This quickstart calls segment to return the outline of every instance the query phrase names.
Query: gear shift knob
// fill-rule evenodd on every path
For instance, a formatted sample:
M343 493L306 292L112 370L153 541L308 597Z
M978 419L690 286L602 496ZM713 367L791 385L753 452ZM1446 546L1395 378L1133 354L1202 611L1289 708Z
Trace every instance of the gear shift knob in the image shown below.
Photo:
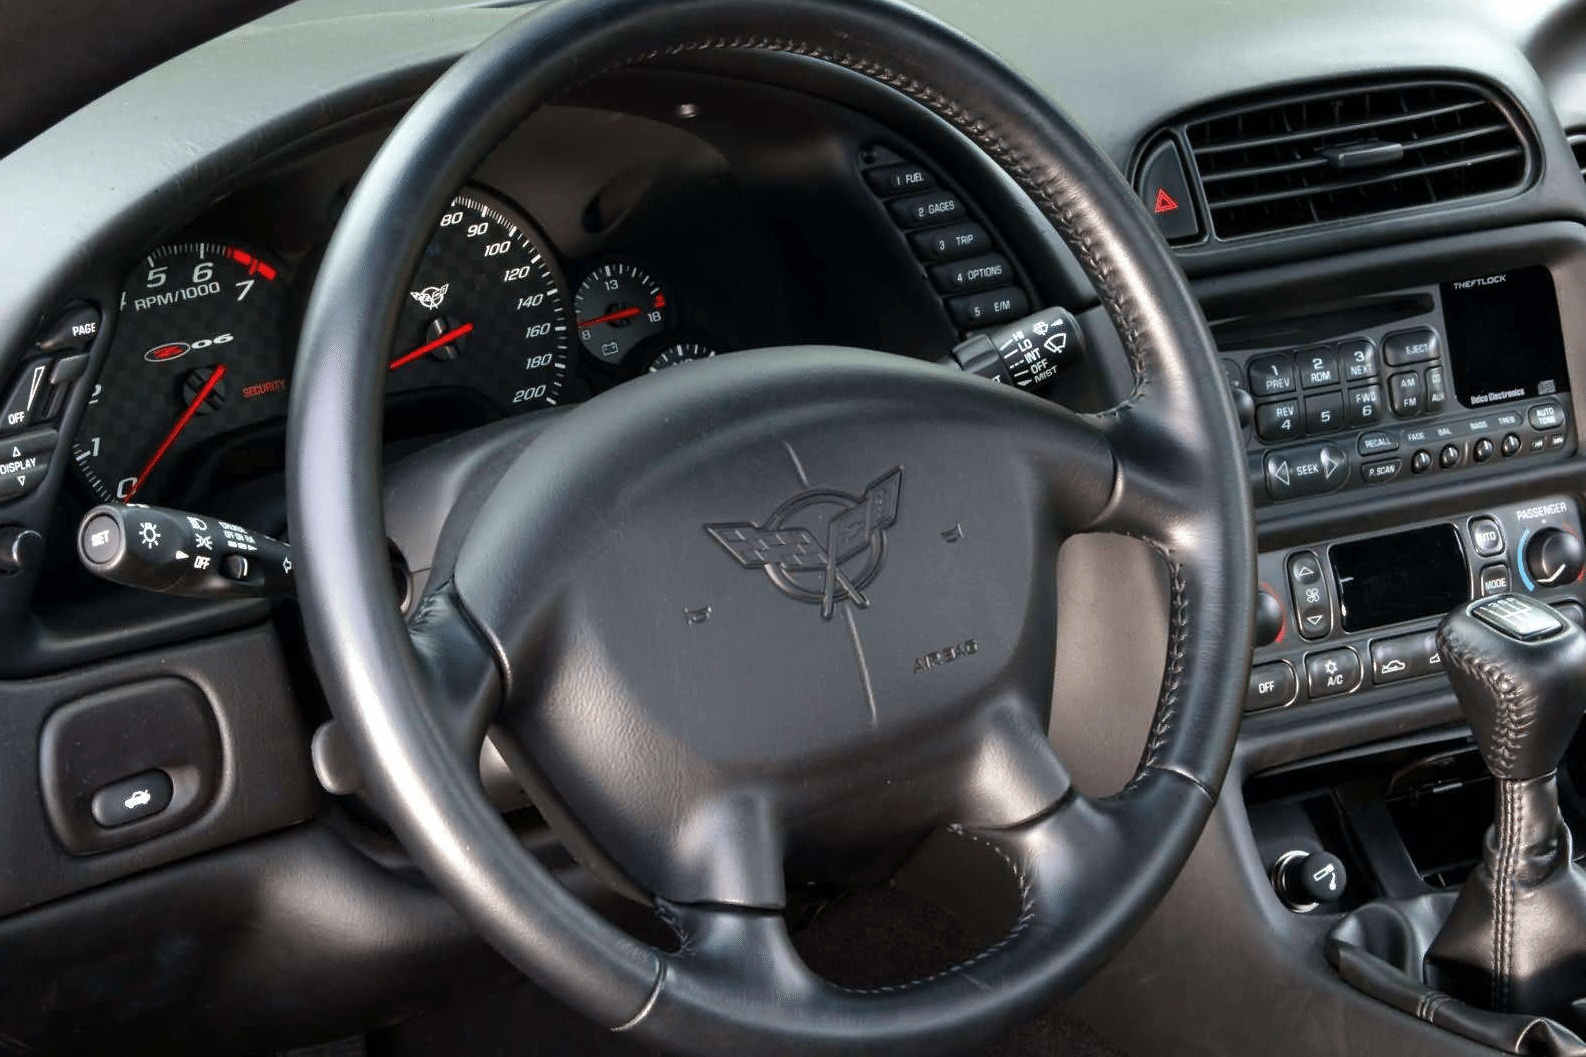
M1543 603L1523 595L1507 594L1474 601L1454 610L1439 627L1439 647L1448 676L1489 770L1498 780L1527 781L1555 771L1586 710L1586 631Z

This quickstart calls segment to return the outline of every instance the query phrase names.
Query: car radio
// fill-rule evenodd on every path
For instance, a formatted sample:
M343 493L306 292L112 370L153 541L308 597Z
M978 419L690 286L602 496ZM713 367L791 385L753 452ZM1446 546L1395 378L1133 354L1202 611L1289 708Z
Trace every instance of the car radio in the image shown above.
M1254 654L1246 709L1253 711L1342 697L1442 672L1434 631L1446 612L1469 599L1513 591L1535 595L1557 606L1576 622L1586 622L1581 605L1586 557L1579 506L1573 497L1555 496L1543 500L1476 511L1458 519L1429 522L1398 531L1338 540L1260 555Z
M1227 377L1246 418L1253 493L1260 504L1497 465L1516 459L1568 455L1576 445L1569 407L1566 358L1553 277L1546 267L1536 266L1339 303L1286 316L1251 316L1219 321L1213 327Z

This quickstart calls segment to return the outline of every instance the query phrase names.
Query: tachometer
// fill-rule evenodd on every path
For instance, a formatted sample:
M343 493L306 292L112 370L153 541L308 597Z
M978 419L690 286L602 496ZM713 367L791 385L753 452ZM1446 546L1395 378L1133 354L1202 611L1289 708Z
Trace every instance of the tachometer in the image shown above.
M174 479L182 454L225 432L285 414L288 366L281 328L285 302L280 267L255 252L224 242L188 242L161 246L144 258L123 290L114 339L73 446L73 458L85 482L101 501L147 500Z
M505 412L518 412L557 404L569 371L571 338L562 284L552 257L533 232L528 220L501 202L471 188L452 200L423 256L408 291L397 329L398 344L390 359L389 391L450 386L472 388Z

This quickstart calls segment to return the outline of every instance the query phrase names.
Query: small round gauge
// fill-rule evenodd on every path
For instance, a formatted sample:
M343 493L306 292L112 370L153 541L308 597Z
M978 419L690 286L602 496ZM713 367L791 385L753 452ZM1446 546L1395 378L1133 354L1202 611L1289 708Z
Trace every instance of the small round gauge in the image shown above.
M503 202L472 188L454 198L443 215L407 290L397 327L397 346L391 352L388 392L451 386L472 389L509 414L557 404L571 367L570 338L563 286L549 250L541 243L528 220Z
M280 266L251 250L220 242L187 242L160 246L138 264L122 293L115 335L72 448L74 461L87 486L102 501L148 500L180 479L180 458L222 434L285 414L289 363L281 332L286 300Z
M598 266L586 276L575 294L574 309L580 341L590 354L609 364L619 364L638 343L662 331L667 324L668 301L660 286L644 271L629 263L613 262Z
M693 341L679 341L671 344L659 352L653 359L647 368L648 372L653 373L672 366L710 358L718 355L718 350L710 345Z

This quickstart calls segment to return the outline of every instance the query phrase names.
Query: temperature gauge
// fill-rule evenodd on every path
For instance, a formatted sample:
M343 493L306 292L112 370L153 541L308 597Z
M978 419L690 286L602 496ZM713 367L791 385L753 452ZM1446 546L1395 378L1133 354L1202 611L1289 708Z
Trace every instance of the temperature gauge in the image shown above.
M653 359L646 370L651 373L679 364L711 358L718 354L718 350L712 346L700 342L690 341L679 341L671 344L659 352Z

